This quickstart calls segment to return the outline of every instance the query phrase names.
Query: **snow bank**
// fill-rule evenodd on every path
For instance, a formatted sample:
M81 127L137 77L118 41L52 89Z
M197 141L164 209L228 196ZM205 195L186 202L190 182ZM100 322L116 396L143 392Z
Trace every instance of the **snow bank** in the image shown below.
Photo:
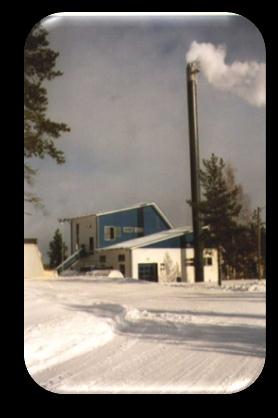
M72 273L64 274L60 275L59 279L58 280L62 282L90 282L108 284L153 284L153 282L145 282L145 281L132 278L118 277L113 277L113 273L111 276L93 275L89 272L81 274L78 274L78 272L74 272L71 274Z
M227 291L236 291L259 292L265 292L266 288L266 280L260 280L262 281L254 280L232 280L230 281L223 281L221 287L217 284L213 283L160 283L164 286L179 287L184 287L188 289L194 289L199 291L202 289L209 290Z
M184 323L186 322L190 322L192 319L192 315L189 314L185 315L178 314L165 312L157 313L145 310L134 309L130 309L126 311L125 319L128 320L134 321L147 320L145 319L159 322L163 321L180 322Z
M123 274L118 270L92 270L94 271L87 272L86 275L87 276L97 277L106 278L124 278Z
M197 316L193 311L188 310L188 312L181 313L177 312L170 312L164 311L158 312L145 310L133 309L126 309L126 313L123 319L122 324L123 326L126 320L128 321L130 326L132 322L148 321L152 321L152 326L155 326L156 322L158 327L160 323L168 323L173 325L174 327L179 324L201 324L205 325L212 324L222 326L230 325L232 320L220 318L214 316L215 312L214 311L202 313L200 311ZM118 324L120 330L121 324Z
M264 279L259 281L255 279L253 280L246 280L242 279L236 280L227 280L223 281L221 286L215 283L204 282L202 283L187 283L183 282L179 283L175 282L155 282L140 280L132 278L125 278L120 271L114 270L107 270L107 274L105 276L102 269L83 274L79 274L75 271L67 271L60 275L60 280L67 281L65 280L73 281L71 280L80 281L99 281L105 283L111 283L120 284L125 283L130 284L147 285L155 287L172 287L185 288L186 290L201 291L210 291L225 292L229 291L252 292L266 292L266 280Z
M95 270L89 271L85 273L82 273L76 270L66 270L61 273L60 274L61 277L66 277L79 278L90 277L102 279L102 280L107 278L124 279L124 277L122 273L118 270Z

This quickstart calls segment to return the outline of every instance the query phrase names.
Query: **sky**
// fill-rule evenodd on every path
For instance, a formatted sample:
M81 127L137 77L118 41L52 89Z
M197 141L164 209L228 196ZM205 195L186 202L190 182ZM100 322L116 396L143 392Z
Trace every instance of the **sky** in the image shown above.
M191 210L186 201L191 195L185 57L194 42L198 44L211 44L214 51L220 44L225 50L225 65L232 69L240 63L253 63L252 69L265 63L265 46L262 36L256 26L247 19L238 15L229 16L129 17L70 17L48 16L41 23L47 30L51 49L60 53L55 66L64 74L45 84L48 94L48 117L54 121L67 123L72 132L63 134L55 143L65 153L66 164L58 165L50 158L30 160L32 166L38 170L33 191L44 200L45 211L26 208L25 221L25 237L36 237L46 262L48 245L58 225L57 218L75 216L126 207L142 202L156 202L175 226L192 225ZM205 66L198 76L198 112L200 161L214 153L234 166L236 178L250 198L252 208L265 205L265 145L265 105L255 106L241 95L233 94L233 90L219 88L205 77ZM64 225L64 236L69 248L69 227ZM247 76L243 81L250 91L254 87ZM247 64L239 64L240 72Z

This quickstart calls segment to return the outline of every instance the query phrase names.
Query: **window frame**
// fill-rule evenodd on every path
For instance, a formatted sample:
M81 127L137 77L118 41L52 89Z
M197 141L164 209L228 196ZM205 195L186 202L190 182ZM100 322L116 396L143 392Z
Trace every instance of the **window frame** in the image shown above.
M104 228L104 240L107 241L114 241L121 236L121 227L117 226L105 225ZM111 231L113 231L113 237L111 237Z
M211 256L208 256L204 257L204 266L213 266L213 257ZM210 263L209 261L210 259Z

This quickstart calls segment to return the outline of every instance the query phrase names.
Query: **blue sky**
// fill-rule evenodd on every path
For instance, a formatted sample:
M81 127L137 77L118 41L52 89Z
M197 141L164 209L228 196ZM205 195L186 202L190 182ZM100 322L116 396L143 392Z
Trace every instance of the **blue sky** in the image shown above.
M155 201L176 226L191 224L191 212L185 200L190 198L190 176L185 63L185 55L193 41L225 45L227 49L226 62L254 60L259 63L265 62L265 48L261 34L251 22L240 16L220 17L116 18L50 17L44 19L43 24L48 31L51 49L60 52L56 67L65 73L47 84L49 103L48 115L51 119L67 123L72 131L57 140L57 145L65 152L66 164L58 166L49 158L32 160L33 166L39 169L34 190L45 201L46 213L33 211L33 216L25 216L25 237L38 237L40 247L44 253L57 225L57 218L129 206L139 202ZM236 170L236 177L250 197L252 206L265 205L265 108L254 107L237 96L215 89L200 73L198 81L199 140L201 158L206 158L213 152L231 163Z

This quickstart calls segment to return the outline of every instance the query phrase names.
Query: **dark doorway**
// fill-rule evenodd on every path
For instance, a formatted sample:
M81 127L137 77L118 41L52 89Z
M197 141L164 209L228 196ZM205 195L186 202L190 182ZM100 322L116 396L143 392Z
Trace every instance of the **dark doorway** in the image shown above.
M139 279L144 280L158 282L158 274L157 263L146 263L142 264L138 264L138 275Z
M90 237L89 240L89 250L92 254L94 251L94 237Z
M125 278L125 264L120 264L119 267L120 271L123 275Z

